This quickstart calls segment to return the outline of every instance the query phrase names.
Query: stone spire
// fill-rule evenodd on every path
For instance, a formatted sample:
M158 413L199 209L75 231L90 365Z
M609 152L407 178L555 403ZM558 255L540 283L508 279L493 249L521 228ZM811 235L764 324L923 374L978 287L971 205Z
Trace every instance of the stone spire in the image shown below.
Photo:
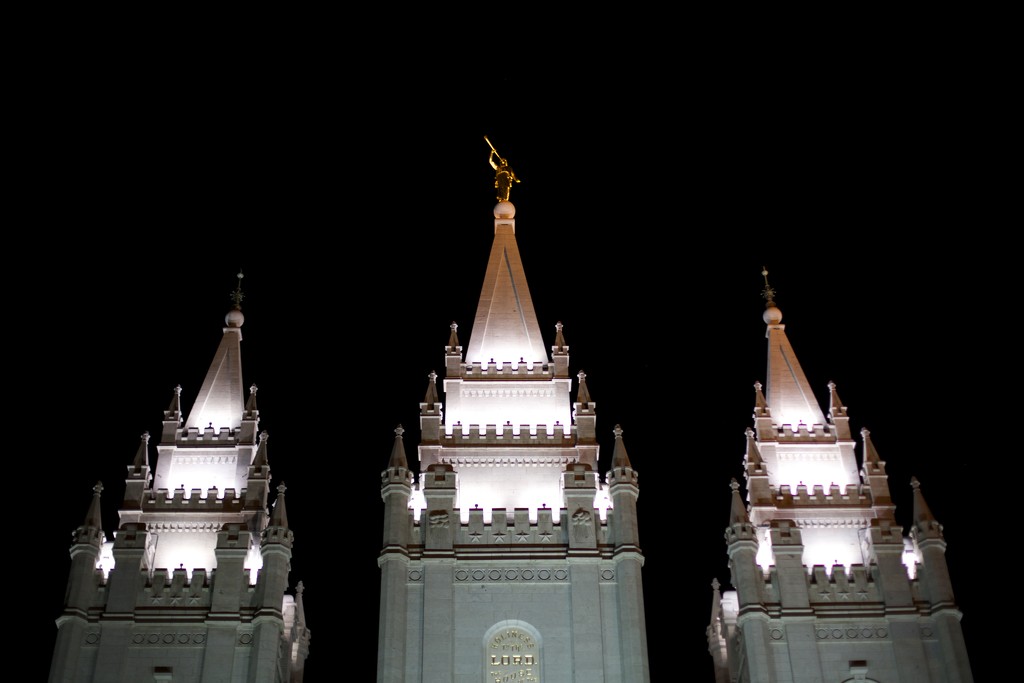
M578 375L579 384L577 398L577 402L581 404L589 404L591 400L588 388L586 382L586 373L580 369Z
M131 468L135 473L141 473L144 468L148 468L148 445L150 438L150 433L147 431L141 435L139 448L136 453Z
M393 446L388 465L388 468L395 468L408 469L408 463L404 448L403 436L405 429L399 424L394 431L395 435Z
M434 405L439 402L439 398L436 386L436 381L438 376L436 372L432 371L428 376L429 382L423 402L427 409L433 409Z
M224 428L236 429L240 427L244 405L240 345L242 339L241 330L244 320L240 305L243 298L240 285L243 274L238 273L238 289L231 295L235 305L226 315L222 339L199 392L185 422L185 427L203 430L210 428L217 430Z
M274 504L270 522L270 526L288 528L288 523L285 502L285 495L286 487L283 481L277 488L278 493Z
M614 429L615 440L612 461L612 469L623 468L632 468L622 437L623 430L620 425L616 425Z
M103 488L102 482L97 482L93 489L93 496L84 521L79 530L99 530L102 535L101 495Z

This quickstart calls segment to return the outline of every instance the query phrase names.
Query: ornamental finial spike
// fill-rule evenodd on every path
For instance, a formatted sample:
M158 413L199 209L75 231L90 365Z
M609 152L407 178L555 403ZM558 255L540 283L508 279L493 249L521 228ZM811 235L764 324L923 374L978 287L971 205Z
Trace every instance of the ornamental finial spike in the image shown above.
M496 197L499 202L508 202L510 193L511 185L520 182L505 158L501 157L485 134L484 138L491 150L489 157L489 163L495 171L495 187L497 191Z
M775 306L774 300L775 290L769 286L767 276L768 272L764 265L761 273L765 281L765 285L762 291L762 296L766 301L766 307L770 307Z
M240 270L237 274L238 282L236 286L236 290L230 295L230 297L234 303L236 310L241 310L241 303L244 298L244 295L241 290L241 281L244 276L243 272Z

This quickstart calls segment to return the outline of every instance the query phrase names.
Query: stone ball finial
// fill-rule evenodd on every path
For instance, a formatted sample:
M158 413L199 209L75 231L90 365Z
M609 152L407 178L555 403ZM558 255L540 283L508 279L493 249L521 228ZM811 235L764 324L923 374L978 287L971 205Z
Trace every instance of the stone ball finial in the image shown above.
M767 324L771 325L780 323L782 319L782 315L781 310L772 304L771 306L766 307L762 315L763 321Z
M239 328L244 324L244 315L239 309L233 309L227 313L225 317L225 323L228 327Z
M515 206L509 201L505 200L503 201L499 201L495 206L493 212L495 218L500 219L510 219L515 217Z

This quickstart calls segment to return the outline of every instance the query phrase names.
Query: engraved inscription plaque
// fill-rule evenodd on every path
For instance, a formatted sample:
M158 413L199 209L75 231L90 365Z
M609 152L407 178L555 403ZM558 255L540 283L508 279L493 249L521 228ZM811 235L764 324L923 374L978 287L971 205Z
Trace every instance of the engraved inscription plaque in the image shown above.
M493 636L488 644L488 663L486 683L540 683L537 643L529 634L518 628L510 627L501 630Z

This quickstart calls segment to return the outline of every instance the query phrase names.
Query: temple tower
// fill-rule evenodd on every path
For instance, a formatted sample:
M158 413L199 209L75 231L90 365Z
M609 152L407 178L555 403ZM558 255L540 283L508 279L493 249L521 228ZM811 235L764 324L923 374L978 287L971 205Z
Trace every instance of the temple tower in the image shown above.
M914 524L907 536L897 523L886 470L865 428L861 430L861 459L857 460L847 412L833 383L828 384L827 414L819 406L781 323L782 317L764 271L766 307L763 315L768 343L767 387L754 385L753 428L748 428L744 458L745 498L733 480L729 521L725 534L733 590L720 593L717 579L713 583L713 604L707 636L717 682L807 683L858 681L913 683L969 683L973 680L946 561L942 528L929 512L918 482L914 480Z
M569 351L560 322L554 326L554 344L545 348L515 236L515 209L504 186L494 209L494 238L472 330L464 356L457 323L452 323L445 351L442 390L431 372L420 408L419 479L410 474L400 427L380 483L384 509L378 666L378 683L486 683L497 681L647 683L649 674L637 510L639 480L626 452L622 429L616 425L612 468L601 481L595 409L582 371L570 375Z
M58 634L49 674L50 683L136 683L154 681L194 683L301 683L311 634L305 623L301 584L294 596L287 593L293 538L284 507L284 484L278 486L272 510L267 506L271 482L267 432L260 434L255 384L244 399L241 356L241 273L232 308L226 316L221 341L188 417L181 410L182 387L175 387L168 409L163 412L163 427L154 469L150 468L150 435L145 433L127 471L125 493L112 543L106 541L100 512L102 485L97 485L83 524L75 531L70 551L72 560L65 606L57 621Z

